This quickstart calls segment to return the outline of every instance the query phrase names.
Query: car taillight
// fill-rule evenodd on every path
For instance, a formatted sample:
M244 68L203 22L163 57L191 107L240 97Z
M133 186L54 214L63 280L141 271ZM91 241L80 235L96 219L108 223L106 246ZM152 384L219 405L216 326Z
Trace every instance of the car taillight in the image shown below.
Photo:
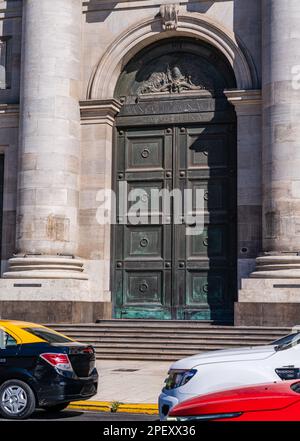
M47 362L52 366L57 369L67 371L73 371L72 366L69 359L67 354L59 353L42 353L44 354L40 354L40 357Z

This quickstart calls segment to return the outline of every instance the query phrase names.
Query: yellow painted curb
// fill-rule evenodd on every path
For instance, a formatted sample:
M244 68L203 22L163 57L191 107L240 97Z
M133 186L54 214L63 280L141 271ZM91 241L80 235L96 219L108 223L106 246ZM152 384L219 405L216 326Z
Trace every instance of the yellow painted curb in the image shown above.
M117 412L130 413L134 413L149 414L154 415L158 414L158 405L156 404L120 404L119 408L118 406Z
M158 404L150 404L144 403L138 404L120 403L117 407L116 412L125 413L145 414L156 415L158 414ZM79 401L73 402L68 406L69 409L73 409L89 411L106 412L111 412L114 402L87 401L86 401Z
M70 409L89 410L90 411L109 412L111 411L111 407L112 403L110 402L90 401L77 401L75 402L71 402L69 406L67 407Z

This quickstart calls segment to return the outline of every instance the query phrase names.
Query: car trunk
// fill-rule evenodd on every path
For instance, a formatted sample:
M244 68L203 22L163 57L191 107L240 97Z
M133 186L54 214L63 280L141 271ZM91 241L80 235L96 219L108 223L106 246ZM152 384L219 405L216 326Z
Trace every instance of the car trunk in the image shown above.
M75 343L65 344L52 344L52 346L62 346L68 349L68 356L71 363L73 369L76 375L81 378L88 377L92 372L95 367L95 360L96 362L95 351L91 345L84 345L79 343Z

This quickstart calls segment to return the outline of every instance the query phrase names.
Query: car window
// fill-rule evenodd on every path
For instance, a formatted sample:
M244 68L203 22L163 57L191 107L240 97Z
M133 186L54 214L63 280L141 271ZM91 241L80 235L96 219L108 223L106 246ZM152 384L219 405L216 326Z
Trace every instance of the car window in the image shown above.
M13 346L17 346L17 342L16 341L11 335L4 331L5 330L0 329L0 349L6 349Z
M293 339L297 336L299 336L300 338L300 333L298 332L296 332L283 337L270 343L272 345L277 345L288 344L293 341Z
M29 328L24 328L24 330L30 333L35 336L44 340L49 343L69 343L71 340L66 337L63 336L54 332L49 329L45 329L40 327L36 327L36 328L31 327Z
M300 344L300 333L298 332L296 333L290 334L290 335L277 341L272 343L276 347L274 348L276 351L280 351L292 348L293 347Z

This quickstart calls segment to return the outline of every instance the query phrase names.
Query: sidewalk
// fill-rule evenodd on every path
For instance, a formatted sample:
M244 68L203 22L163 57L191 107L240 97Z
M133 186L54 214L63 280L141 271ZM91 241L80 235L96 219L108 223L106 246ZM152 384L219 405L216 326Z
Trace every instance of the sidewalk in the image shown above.
M99 380L98 393L90 400L83 402L73 403L71 407L77 409L88 410L111 411L112 407L117 403L116 411L120 412L157 414L158 410L157 404L158 398L171 363L167 362L147 361L105 360L96 362L99 375Z
M99 380L98 392L96 396L91 399L94 401L117 401L125 403L157 403L158 397L163 386L171 362L136 361L116 360L104 360L102 361L97 361L97 367L99 374Z

